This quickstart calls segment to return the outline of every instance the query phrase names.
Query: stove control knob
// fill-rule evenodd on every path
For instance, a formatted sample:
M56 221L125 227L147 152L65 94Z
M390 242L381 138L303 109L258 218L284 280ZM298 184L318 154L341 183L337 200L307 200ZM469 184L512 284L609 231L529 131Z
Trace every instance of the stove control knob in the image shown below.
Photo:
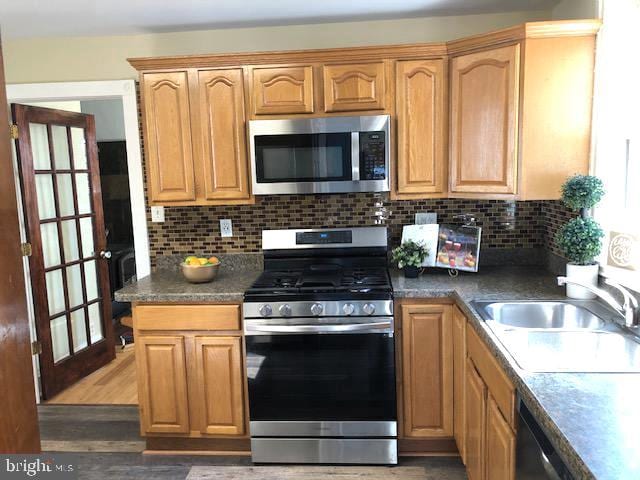
M272 312L272 308L270 305L266 304L260 307L259 312L261 316L266 317L271 316Z
M323 313L323 307L321 304L317 303L316 303L312 305L310 309L312 314L317 316Z
M292 312L291 306L287 304L284 304L279 307L279 311L281 315L286 317L291 316Z
M372 315L374 312L375 314L375 305L370 303L368 303L363 306L363 311L368 315Z
M349 315L353 314L355 307L353 304L344 304L342 309L344 314L348 316Z

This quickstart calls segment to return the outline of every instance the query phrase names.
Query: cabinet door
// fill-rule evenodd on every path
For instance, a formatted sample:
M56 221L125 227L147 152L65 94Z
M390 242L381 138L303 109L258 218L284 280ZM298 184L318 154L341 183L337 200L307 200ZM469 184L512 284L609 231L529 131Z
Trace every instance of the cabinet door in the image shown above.
M453 59L451 65L451 146L450 189L452 193L516 194L518 118L519 78L519 44L491 50L460 56Z
M243 385L244 373L242 369L241 354L241 337L195 336L195 364L197 383L196 389L198 393L197 404L197 427L203 434L234 435L244 435L244 408Z
M396 65L396 103L398 137L397 190L399 194L443 194L445 189L446 161L446 131L445 62L441 60L423 60L399 61Z
M220 70L198 71L199 109L200 107L199 124L204 175L205 196L206 200L234 200L250 198L249 189L244 109L244 90L242 69L232 69L228 70Z
M465 407L465 384L466 362L467 353L466 350L466 335L465 333L467 320L462 312L456 307L453 308L453 343L454 387L454 436L464 464L465 460L465 418L466 414Z
M451 307L444 305L402 305L402 333L404 432L404 437L449 437L453 435L453 377Z
M151 202L187 201L196 199L194 179L194 164L191 131L191 123L189 103L188 76L186 71L142 74L144 100L144 109L146 137L146 162L148 173Z
M187 383L187 376L185 364L185 354L184 337L178 336L139 335L136 339L136 361L139 395L139 404L142 428L143 433L189 433L189 425Z
M313 94L313 68L309 66L296 66L294 67L282 67L254 68L252 72L253 78L253 99L255 115L280 114L313 113L314 109Z
M513 480L515 477L515 447L516 437L514 433L507 422L503 417L496 403L489 394L487 408L486 459L486 478L493 480Z
M371 63L369 64L334 65L324 65L323 70L325 112L335 112L369 110L381 110L385 108L385 87L384 63Z
M476 371L471 361L467 358L465 390L466 398L465 402L466 418L465 447L467 474L470 480L484 480L485 457L485 442L484 435L486 427L486 415L487 389L481 378Z

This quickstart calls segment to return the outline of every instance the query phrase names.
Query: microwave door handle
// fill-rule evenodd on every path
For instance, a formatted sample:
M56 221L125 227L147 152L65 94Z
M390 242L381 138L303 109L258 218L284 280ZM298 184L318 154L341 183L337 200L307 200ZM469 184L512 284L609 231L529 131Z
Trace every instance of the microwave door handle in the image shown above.
M267 333L343 333L378 330L385 330L393 328L390 321L377 322L360 324L341 324L317 325L245 325L245 332L250 334L252 332Z
M360 132L351 132L351 158L352 180L355 181L360 181Z

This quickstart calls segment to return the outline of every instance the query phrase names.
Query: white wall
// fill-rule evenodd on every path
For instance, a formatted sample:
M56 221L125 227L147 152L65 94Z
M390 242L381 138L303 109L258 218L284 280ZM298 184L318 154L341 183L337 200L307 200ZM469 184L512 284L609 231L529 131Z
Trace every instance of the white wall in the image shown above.
M81 113L94 114L96 125L96 137L98 142L103 141L116 141L125 140L125 131L123 105L121 99L110 99L106 100L81 101Z
M130 57L158 56L249 51L325 48L383 44L444 41L512 26L526 21L547 20L551 18L550 10L476 15L432 17L376 21L229 29L122 36L48 38L5 40L3 50L7 83L51 82L122 79L136 78L136 72L125 60Z

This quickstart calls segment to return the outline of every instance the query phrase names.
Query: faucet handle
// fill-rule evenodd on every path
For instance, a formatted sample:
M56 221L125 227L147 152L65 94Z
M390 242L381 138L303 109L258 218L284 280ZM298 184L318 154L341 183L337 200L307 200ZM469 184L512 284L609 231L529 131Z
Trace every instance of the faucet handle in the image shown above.
M606 278L605 283L621 292L624 298L624 306L627 307L631 306L632 308L637 309L639 305L638 300L625 288L621 285L610 278Z

